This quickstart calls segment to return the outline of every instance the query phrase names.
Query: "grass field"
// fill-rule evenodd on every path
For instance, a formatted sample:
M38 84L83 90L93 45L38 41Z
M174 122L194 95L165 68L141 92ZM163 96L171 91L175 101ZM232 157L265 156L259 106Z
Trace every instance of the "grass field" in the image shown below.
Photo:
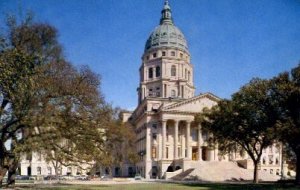
M296 187L292 184L288 185L272 184L260 184L256 185L250 184L196 184L192 185L182 184L160 183L149 183L147 184L137 184L115 185L55 185L51 186L49 185L23 186L19 186L18 189L29 189L36 190L34 189L53 190L279 190L283 189L294 190L300 190L300 187Z

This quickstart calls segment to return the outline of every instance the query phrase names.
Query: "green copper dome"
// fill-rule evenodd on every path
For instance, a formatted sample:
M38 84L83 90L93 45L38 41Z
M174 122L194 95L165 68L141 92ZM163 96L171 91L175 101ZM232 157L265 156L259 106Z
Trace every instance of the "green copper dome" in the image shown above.
M171 14L171 10L167 0L165 3L164 7L162 11L162 16L160 21L160 25L156 27L152 33L150 35L146 43L145 48L145 52L152 49L163 47L168 47L177 48L186 51L188 51L187 43L185 38L182 32L173 24L173 20Z

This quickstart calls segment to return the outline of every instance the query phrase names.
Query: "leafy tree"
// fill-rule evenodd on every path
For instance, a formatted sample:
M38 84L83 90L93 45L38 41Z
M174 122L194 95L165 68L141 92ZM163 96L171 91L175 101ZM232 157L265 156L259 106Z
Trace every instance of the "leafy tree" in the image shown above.
M118 108L114 110L115 116L112 120L111 125L107 125L107 127L105 130L105 141L104 146L105 153L99 156L96 160L103 166L109 169L110 175L113 166L120 166L123 164L128 163L135 164L138 158L137 156L135 147L136 137L134 129L134 126L129 123L130 122L122 123L120 116L120 111Z
M104 133L102 129L109 123L110 110L100 95L98 91L99 80L97 76L91 72L88 68L84 67L78 71L70 64L63 62L55 62L52 64L48 64L37 89L43 93L38 96L35 111L31 116L31 124L35 126L35 130L26 134L30 137L26 142L29 147L23 146L23 151L30 150L34 147L36 151L42 152L48 162L56 163L54 164L57 175L57 170L61 165L68 166L75 165L79 167L84 163L89 165L93 160L95 154L100 155L103 148L104 138Z
M258 165L260 161L263 150L273 143L276 138L276 134L274 132L274 127L276 123L276 117L274 117L274 111L272 101L269 95L270 89L270 84L267 80L253 79L250 83L244 86L236 93L232 95L232 100L221 100L218 105L212 108L212 109L209 113L205 114L206 119L203 123L203 127L210 131L218 141L221 146L229 148L236 147L240 147L248 153L254 164L254 183L258 183Z
M289 147L294 153L296 157L296 183L300 185L300 64L293 69L292 69L290 73L287 72L279 74L279 75L271 80L272 86L272 90L271 95L273 100L277 105L276 109L279 116L279 122L277 126L277 133L280 134L280 140L287 143Z
M14 169L13 163L17 163L18 157L14 153L15 144L20 142L20 139L18 139L19 131L26 127L27 115L30 109L33 98L32 89L34 86L34 72L32 69L35 63L33 58L25 55L21 52L15 49L1 53L0 58L0 104L1 102L0 116L1 120L0 121L0 148L1 146L0 155L0 182L2 182L3 177L9 169L11 172L8 174L13 175L12 166ZM7 148L5 144L8 140L12 140L11 146Z
M99 76L93 73L89 68L85 67L78 69L65 61L61 51L61 47L57 40L57 33L54 27L47 24L34 23L29 19L19 24L11 17L8 23L8 34L1 39L0 60L0 165L0 183L8 170L8 184L13 186L15 172L21 155L27 152L36 151L42 151L48 161L56 159L65 164L87 162L92 161L95 154L102 154L103 150L103 130L104 126L109 125L111 112L110 107L106 104L102 95L99 90L100 82ZM5 146L6 142L11 142L9 147Z
M55 51L55 54L50 52L54 49L58 49L59 45L56 40L56 32L53 27L43 24L31 24L31 19L29 18L20 24L19 25L14 17L8 17L8 30L7 35L1 37L0 46L0 101L1 105L0 116L0 133L1 137L0 144L1 148L0 163L0 181L2 184L2 178L8 169L8 184L14 184L14 178L15 170L19 161L19 155L15 152L18 145L23 143L23 140L26 135L26 131L30 131L29 126L30 114L34 108L34 101L37 95L35 90L38 77L40 73L38 68L45 64L46 64L46 57L48 62L55 60L49 58L52 56L58 58L59 51ZM12 142L8 148L4 145L10 140ZM39 49L40 51L34 51L34 49Z

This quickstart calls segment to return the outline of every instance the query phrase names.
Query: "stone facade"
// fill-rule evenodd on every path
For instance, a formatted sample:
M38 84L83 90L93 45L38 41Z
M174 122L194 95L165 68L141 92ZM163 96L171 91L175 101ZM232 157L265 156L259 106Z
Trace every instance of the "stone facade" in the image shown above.
M42 154L35 152L33 152L30 156L28 155L23 155L20 164L20 171L21 169L20 175L37 176L42 176L55 175L55 163L50 162L46 162ZM85 164L84 166L82 163L80 167L74 165L72 166L65 166L61 165L58 170L58 175L70 175L74 176L79 175L86 175L90 170L91 165Z

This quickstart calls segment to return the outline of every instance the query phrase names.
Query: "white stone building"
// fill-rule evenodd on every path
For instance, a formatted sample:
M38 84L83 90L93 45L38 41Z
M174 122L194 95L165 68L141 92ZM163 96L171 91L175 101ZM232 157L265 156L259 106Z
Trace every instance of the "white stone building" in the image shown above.
M23 156L20 163L20 175L27 176L42 176L55 175L55 165L58 164L58 175L73 175L71 176L80 175L85 175L90 171L91 165L87 164L83 165L83 164L79 167L75 165L65 166L58 163L52 162L46 162L41 153L33 152L29 155L23 155Z
M187 42L183 34L174 24L171 13L171 8L166 0L161 15L160 24L156 27L147 40L140 69L140 82L138 90L138 107L132 112L123 112L123 121L130 121L136 126L137 144L137 152L140 158L139 162L135 166L128 164L124 164L121 168L117 167L113 168L112 173L113 176L132 176L135 172L139 173L146 178L168 178L173 171L185 171L199 166L204 163L227 162L238 161L240 165L249 170L253 169L253 164L246 154L234 153L224 156L220 156L217 148L211 149L208 145L209 134L202 132L201 127L194 122L195 115L202 112L204 108L210 108L216 104L221 99L210 93L206 93L195 96L194 77L193 66L191 62L191 56L188 49ZM54 175L54 169L53 164L45 162L41 155L34 153L29 159L24 157L21 162L21 175ZM261 164L260 169L274 175L280 174L282 161L281 148L274 145L264 150L261 160ZM86 171L82 171L75 167L62 167L60 174L63 175L70 174L75 175L80 173L84 175ZM104 168L101 175L106 173Z
M208 143L209 134L202 132L201 127L194 122L195 114L203 112L203 108L210 108L218 103L219 98L211 93L206 93L195 96L194 77L193 67L186 40L182 32L175 26L172 17L171 8L166 0L161 15L160 23L154 30L147 39L140 69L140 84L138 90L138 105L134 112L124 114L124 120L128 119L136 126L137 142L137 150L140 160L136 166L137 172L146 178L162 178L167 177L165 172L171 172L181 169L185 171L195 166L200 162L221 161L219 162L238 161L244 168L253 169L252 161L245 155L242 156L236 153L225 156L219 156L217 148L213 149L209 148ZM273 146L264 151L261 164L262 169L275 175L280 173L281 169L281 150Z

